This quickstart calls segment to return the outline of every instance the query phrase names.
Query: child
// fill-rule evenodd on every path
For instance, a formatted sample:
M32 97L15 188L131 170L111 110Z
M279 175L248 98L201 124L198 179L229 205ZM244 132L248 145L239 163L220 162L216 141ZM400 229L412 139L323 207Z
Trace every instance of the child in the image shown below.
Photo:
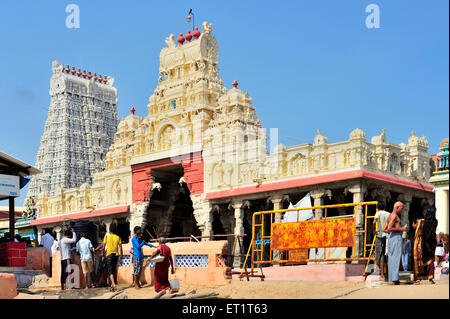
M407 238L403 238L402 253L402 260L403 270L406 271L408 270L408 262L409 254L411 250L411 243L409 239Z
M441 267L442 260L443 261L445 261L444 257L445 253L445 248L444 250L445 243L443 235L444 235L441 231L438 236L437 243L435 251L435 261L436 267Z

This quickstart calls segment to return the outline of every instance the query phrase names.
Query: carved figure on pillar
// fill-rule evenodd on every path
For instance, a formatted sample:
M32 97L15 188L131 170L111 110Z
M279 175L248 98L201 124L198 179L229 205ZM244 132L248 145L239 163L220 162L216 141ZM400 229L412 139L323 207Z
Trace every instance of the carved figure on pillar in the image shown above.
M197 226L201 232L203 236L209 236L213 234L212 229L212 222L213 218L212 213L212 204L208 201L203 199L202 195L197 194L195 195L191 194L191 199L193 204L194 212L194 216L197 223ZM209 238L203 238L204 241L209 240Z
M406 225L410 226L409 217L409 211L412 200L412 195L410 194L400 194L397 198L397 200L403 202L404 206L401 216L401 224L402 226ZM402 235L405 237L406 237L406 232Z

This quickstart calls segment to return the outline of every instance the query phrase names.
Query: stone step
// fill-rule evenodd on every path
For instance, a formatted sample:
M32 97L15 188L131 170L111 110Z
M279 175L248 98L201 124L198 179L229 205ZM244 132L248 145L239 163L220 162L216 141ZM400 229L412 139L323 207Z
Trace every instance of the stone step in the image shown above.
M12 273L29 274L42 274L43 271L41 270L23 269L13 269L15 270L10 269L8 270L0 270L0 272L5 273ZM16 266L15 268L17 268Z
M414 280L414 276L413 272L409 271L405 272L404 271L399 273L399 280L406 280L406 281L410 280L410 281ZM443 275L441 273L441 269L443 268L435 268L434 275L434 279L436 280L440 280Z
M9 272L20 271L27 270L27 267L9 267L1 266L0 268L0 272Z

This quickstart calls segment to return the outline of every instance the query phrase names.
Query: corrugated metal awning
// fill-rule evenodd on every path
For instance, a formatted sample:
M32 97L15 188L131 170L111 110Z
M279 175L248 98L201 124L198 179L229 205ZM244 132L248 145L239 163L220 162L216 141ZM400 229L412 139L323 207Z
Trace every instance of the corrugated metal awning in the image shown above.
M19 173L19 175L24 177L39 174L43 172L32 166L12 157L2 152L0 152L0 160L12 166L15 166L21 169Z
M130 205L126 205L122 206L118 206L101 209L96 210L84 211L79 212L60 215L56 216L39 218L31 221L30 225L33 226L48 224L55 223L60 223L69 222L73 220L77 220L89 218L109 215L129 212Z

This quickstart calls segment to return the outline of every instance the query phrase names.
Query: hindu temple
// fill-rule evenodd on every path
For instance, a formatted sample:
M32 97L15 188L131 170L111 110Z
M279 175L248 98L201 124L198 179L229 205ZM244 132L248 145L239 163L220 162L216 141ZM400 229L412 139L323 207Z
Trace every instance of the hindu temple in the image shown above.
M279 144L270 153L267 144L267 133L259 119L250 94L235 81L229 86L224 84L219 75L218 45L211 23L203 22L200 33L196 26L192 34L168 35L159 57L158 85L149 95L146 117L135 115L135 108L145 108L135 105L128 116L121 119L114 134L114 140L104 156L104 169L93 173L91 181L76 187L56 187L54 194L42 191L37 194L37 219L32 222L40 234L44 229L52 228L60 237L64 226L75 220L88 220L107 228L113 223L117 224L123 241L128 242L131 231L136 225L145 227L146 235L171 238L195 236L207 240L214 240L206 236L221 234L246 234L243 243L246 250L251 239L252 216L254 212L272 209L283 209L310 193L314 206L375 200L385 202L389 210L397 199L405 203L404 222L413 221L434 203L433 185L428 182L432 170L427 138L412 132L408 140L398 145L389 141L389 132L382 128L378 136L368 137L362 129L356 128L348 132L348 140L329 144L325 128L318 129L314 140L308 143L290 146ZM328 210L328 216L345 216L350 212L346 207ZM115 107L114 88L108 87L110 107ZM322 219L323 211L316 208L313 218ZM63 66L55 63L55 72L64 73ZM235 258L234 267L242 265L242 260ZM361 216L357 221L358 228L364 220ZM103 139L97 148L108 144ZM95 80L79 78L79 82Z

